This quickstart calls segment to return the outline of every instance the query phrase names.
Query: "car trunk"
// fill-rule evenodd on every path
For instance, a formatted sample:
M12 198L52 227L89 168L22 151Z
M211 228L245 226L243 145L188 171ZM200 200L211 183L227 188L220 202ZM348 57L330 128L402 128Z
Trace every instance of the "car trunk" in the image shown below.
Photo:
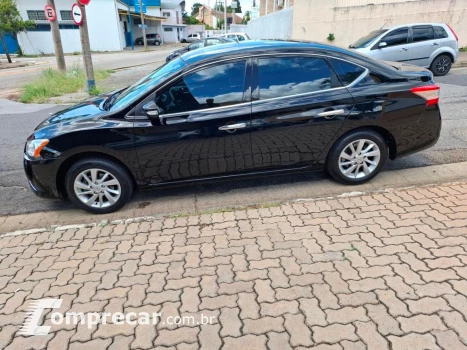
M403 75L411 79L420 80L424 82L433 82L433 77L434 79L433 73L429 70L425 68L405 63L389 61L383 61L387 64L393 67L397 70L403 73Z

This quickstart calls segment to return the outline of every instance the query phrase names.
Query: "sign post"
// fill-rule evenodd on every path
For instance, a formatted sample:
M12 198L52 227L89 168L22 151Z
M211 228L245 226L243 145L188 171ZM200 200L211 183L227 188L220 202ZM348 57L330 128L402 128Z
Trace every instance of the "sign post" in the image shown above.
M130 38L132 50L134 51L134 45L133 28L133 23L131 13L130 3L128 0L128 21L130 29Z
M59 28L59 25L57 21L57 15L55 7L54 0L47 0L47 4L45 7L45 16L50 23L53 38L55 53L57 64L57 68L61 71L66 71L66 66L65 61Z
M95 87L95 82L93 66L91 52L88 29L87 23L86 10L85 6L82 5L82 3L87 3L88 5L90 1L84 0L78 0L78 3L74 4L72 8L72 12L73 18L81 18L80 31L80 38L82 49L83 60L84 66L87 82L87 89L89 93ZM79 17L79 11L81 11L81 15ZM76 10L78 6L80 10Z
M145 4L143 4L143 0L139 0L139 5L140 11L139 11L141 15L142 30L144 45L144 50L147 50L147 44L146 31L144 21L145 6ZM136 7L135 5L135 9L136 11Z

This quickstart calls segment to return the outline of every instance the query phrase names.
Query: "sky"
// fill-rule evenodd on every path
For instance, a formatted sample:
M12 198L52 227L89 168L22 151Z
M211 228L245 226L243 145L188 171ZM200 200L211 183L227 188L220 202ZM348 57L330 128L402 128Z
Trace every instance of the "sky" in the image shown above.
M214 7L216 0L185 0L186 4L185 9L187 12L191 14L191 9L193 4L197 2L203 3L203 4L207 6ZM240 1L242 8L244 14L247 10L251 10L253 0L240 0ZM227 6L231 5L232 0L227 0ZM259 3L259 0L257 0L257 3Z

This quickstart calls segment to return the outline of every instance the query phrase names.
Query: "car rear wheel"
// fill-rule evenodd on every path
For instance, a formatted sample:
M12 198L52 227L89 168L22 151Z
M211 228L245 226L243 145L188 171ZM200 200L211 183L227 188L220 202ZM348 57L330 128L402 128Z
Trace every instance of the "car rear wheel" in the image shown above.
M89 212L97 214L103 214L113 212L124 206L130 198L133 191L133 182L131 177L126 170L118 163L102 158L88 158L79 161L72 165L67 174L65 180L66 189L68 196L72 202L81 208Z
M447 74L450 70L452 66L452 61L450 57L446 55L441 55L437 57L436 57L431 66L430 69L434 74L436 76L443 76Z
M137 42L136 40L136 45L143 45L143 42L139 40Z
M182 39L181 41L182 43L186 43L187 42L186 39Z
M336 180L344 184L354 185L363 183L368 181L375 177L382 169L388 157L388 147L381 135L371 130L359 130L346 135L337 141L332 148L328 156L326 164L326 169L331 176Z
M156 46L158 46L162 43L160 41L156 40L155 39L154 44Z

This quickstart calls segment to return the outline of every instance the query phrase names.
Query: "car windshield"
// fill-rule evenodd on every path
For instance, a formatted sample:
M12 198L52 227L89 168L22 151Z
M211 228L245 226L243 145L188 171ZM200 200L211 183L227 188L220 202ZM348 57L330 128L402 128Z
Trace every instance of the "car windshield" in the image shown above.
M172 75L187 65L181 58L177 58L170 61L157 69L127 89L122 92L115 101L111 108L112 110L116 110L126 106L130 104L151 90L168 77Z
M351 45L348 47L353 48L364 48L370 45L375 39L377 37L386 32L387 32L387 29L379 29L381 30L376 30L371 32L367 35L361 38Z

